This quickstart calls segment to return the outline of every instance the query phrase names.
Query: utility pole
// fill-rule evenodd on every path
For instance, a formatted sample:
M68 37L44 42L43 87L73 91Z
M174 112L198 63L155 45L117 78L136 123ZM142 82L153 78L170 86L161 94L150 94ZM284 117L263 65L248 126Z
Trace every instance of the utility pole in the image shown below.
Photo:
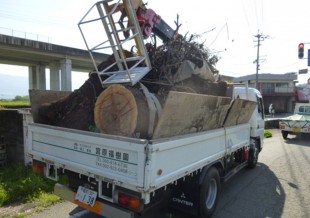
M256 89L260 90L259 89L258 84L258 72L260 69L259 70L260 64L259 54L260 50L260 44L261 46L260 42L269 37L269 36L264 35L259 33L259 29L258 32L258 34L254 36L257 38L257 58L255 62L256 62Z

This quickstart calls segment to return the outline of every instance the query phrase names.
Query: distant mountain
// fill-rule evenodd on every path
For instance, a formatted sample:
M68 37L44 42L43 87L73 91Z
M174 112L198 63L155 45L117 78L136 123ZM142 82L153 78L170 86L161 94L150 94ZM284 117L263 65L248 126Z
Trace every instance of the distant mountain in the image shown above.
M0 74L0 99L13 99L16 95L23 96L29 95L28 91L29 87L28 82L28 78L26 77L13 76L5 74Z

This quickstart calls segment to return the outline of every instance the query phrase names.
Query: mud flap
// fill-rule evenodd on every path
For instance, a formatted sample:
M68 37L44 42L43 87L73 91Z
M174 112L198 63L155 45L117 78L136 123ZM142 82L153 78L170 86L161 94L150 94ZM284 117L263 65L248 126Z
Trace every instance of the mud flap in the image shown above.
M188 179L185 181L179 182L178 185L177 185L172 188L171 195L171 206L175 209L192 215L196 215L198 214L199 204L199 198L200 194L199 189L199 185L193 180L195 179Z

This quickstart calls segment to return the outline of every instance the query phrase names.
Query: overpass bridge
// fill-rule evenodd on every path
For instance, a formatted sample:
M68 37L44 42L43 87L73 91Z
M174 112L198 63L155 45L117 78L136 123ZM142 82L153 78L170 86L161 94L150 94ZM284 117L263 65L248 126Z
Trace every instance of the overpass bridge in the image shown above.
M89 72L94 69L93 63L88 52L88 51L80 49L62 46L49 43L32 40L5 35L0 34L0 63L5 64L24 66L28 66L29 70L29 89L46 89L46 68L50 68L50 89L53 90L72 91L72 71ZM97 64L98 64L107 59L108 55L101 53L93 53L94 58Z

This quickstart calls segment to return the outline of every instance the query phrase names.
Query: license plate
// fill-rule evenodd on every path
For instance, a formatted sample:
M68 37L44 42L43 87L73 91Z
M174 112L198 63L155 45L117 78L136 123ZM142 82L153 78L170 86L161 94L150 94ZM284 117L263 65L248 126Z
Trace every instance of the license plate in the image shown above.
M301 129L299 128L294 127L292 130L293 132L297 132L296 133L301 131Z
M93 207L96 201L97 196L97 192L81 186L79 186L75 199L78 200L78 201L90 206Z

